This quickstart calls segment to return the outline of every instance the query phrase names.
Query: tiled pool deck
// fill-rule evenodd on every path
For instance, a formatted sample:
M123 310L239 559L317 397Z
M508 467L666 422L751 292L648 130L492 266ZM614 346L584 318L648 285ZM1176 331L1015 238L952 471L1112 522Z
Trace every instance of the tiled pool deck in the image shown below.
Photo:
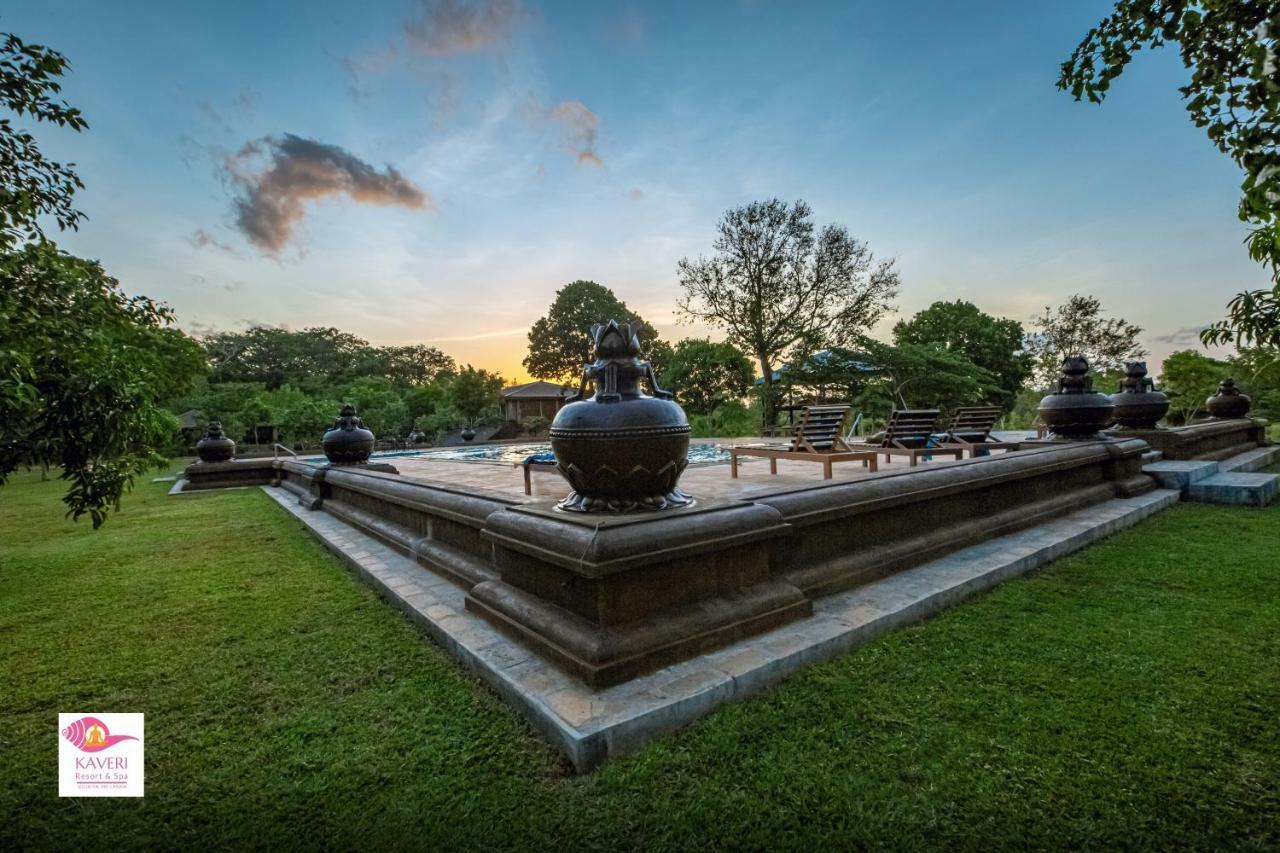
M778 460L778 475L770 475L768 460L744 457L740 462L740 478L731 479L728 462L691 465L681 478L681 488L689 494L702 498L742 499L791 488L824 483L822 465L813 462ZM398 456L386 458L405 478L429 482L446 482L455 486L467 486L519 499L525 499L523 473L520 468L509 464L439 459L428 452L418 456ZM568 484L552 470L534 470L531 478L532 494L529 499L561 498L569 492ZM834 464L832 482L855 480L869 475L870 470L855 462ZM878 462L879 472L905 470L911 467L903 457L895 456L888 462L880 455ZM724 446L766 443L758 438L716 440ZM920 461L921 467L954 464L954 459L938 457L932 461ZM1005 434L1025 439L1023 433Z

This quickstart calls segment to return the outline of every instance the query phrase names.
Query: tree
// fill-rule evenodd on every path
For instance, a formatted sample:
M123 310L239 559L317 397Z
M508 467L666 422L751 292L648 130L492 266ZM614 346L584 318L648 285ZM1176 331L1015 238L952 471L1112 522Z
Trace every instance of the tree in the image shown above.
M661 376L661 382L664 388L673 392L684 409L691 414L709 414L726 401L740 401L749 391L754 380L754 371L750 362L736 347L727 343L716 343L706 339L684 339L677 344Z
M341 406L336 400L307 397L289 399L287 404L273 413L274 421L280 432L282 440L299 447L317 446L321 442L323 435L332 425L335 417Z
M490 414L496 415L500 400L499 394L505 383L500 375L467 365L453 380L450 386L450 394L455 409L465 420L467 426L474 426L476 422Z
M576 385L582 374L583 366L593 360L592 352L593 342L590 331L592 325L614 319L620 322L629 320L640 338L646 357L653 363L655 371L660 371L670 347L661 341L654 327L634 313L607 288L593 281L577 280L559 290L546 315L535 322L529 334L529 354L522 362L532 377Z
M859 348L866 353L865 358L878 369L887 396L897 408L934 408L949 410L984 399L999 391L995 376L972 362L962 354L935 344L904 343L892 346L864 337Z
M1191 421L1203 409L1206 398L1215 393L1218 383L1231 374L1231 367L1227 363L1213 359L1193 350L1182 350L1173 353L1164 360L1161 377L1161 388L1170 398L1172 412L1185 423Z
M1104 317L1100 301L1092 296L1074 295L1055 311L1047 306L1043 314L1033 318L1037 329L1025 339L1025 350L1031 358L1036 384L1041 388L1051 387L1059 373L1063 358L1068 355L1083 355L1097 374L1122 370L1124 362L1142 357L1146 353L1137 340L1143 329L1122 319Z
M880 369L865 351L837 347L815 353L799 361L784 364L778 371L779 379L776 388L786 390L786 398L793 402L799 399L809 402L840 402L854 400L870 385L882 379Z
M1021 324L1011 319L996 318L984 313L971 303L958 300L954 302L936 302L907 321L898 322L892 330L896 344L935 345L964 357L993 376L998 390L986 400L1009 409L1031 372L1031 357L1023 350L1024 330Z
M458 369L454 359L436 348L420 345L380 347L372 350L371 372L387 378L398 386L413 387L426 385L439 376L455 374Z
M161 407L163 402L186 391L207 366L200 346L172 326L173 314L166 306L141 296L127 296L97 263L76 258L44 242L29 244L20 251L0 254L0 326L6 336L0 354L0 482L19 466L58 467L70 486L63 500L75 520L88 513L97 529L139 473L164 461L156 449L168 445L179 427L175 418Z
M1202 332L1204 343L1280 345L1280 160L1278 118L1280 114L1280 63L1276 62L1280 32L1280 12L1275 3L1252 0L1118 0L1113 13L1091 29L1062 67L1058 85L1077 99L1101 104L1110 86L1141 48L1177 43L1184 66L1192 72L1188 84L1179 88L1195 126L1204 127L1211 142L1245 171L1238 218L1254 226L1246 243L1252 259L1270 265L1273 288L1239 293L1228 305L1228 317Z
M796 361L817 350L850 344L890 309L900 281L891 261L876 261L867 245L850 236L844 227L832 224L815 231L810 208L802 200L790 205L776 198L727 211L718 222L713 258L680 259L677 270L684 294L679 306L685 318L709 323L727 332L729 341L756 359L764 380L764 419L772 425L777 410L773 382L774 365L790 352Z
M16 129L8 117L0 117L0 251L44 235L37 219L41 215L52 215L61 229L76 229L84 215L72 207L73 194L84 186L71 165L47 160L29 132ZM40 45L28 45L14 35L5 33L0 51L0 103L19 116L26 116L38 122L50 122L79 132L88 126L79 110L56 98L62 89L58 80L70 66L63 55Z

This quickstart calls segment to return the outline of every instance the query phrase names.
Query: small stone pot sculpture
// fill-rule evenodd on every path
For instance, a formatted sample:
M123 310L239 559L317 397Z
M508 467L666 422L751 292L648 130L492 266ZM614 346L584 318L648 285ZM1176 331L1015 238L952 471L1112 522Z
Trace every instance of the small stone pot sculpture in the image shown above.
M1216 394L1206 399L1206 407L1213 418L1223 419L1244 418L1248 413L1251 406L1251 398L1240 391L1232 378L1227 378L1220 383Z
M205 433L196 445L197 454L202 462L221 462L230 461L234 456L235 442L226 436L219 421L211 421L208 425Z
M592 326L595 362L585 367L578 393L557 414L549 430L557 468L575 490L558 504L561 509L577 512L622 512L671 509L693 503L676 485L686 466L690 427L683 409L657 383L651 364L641 358L641 344L630 323L609 322ZM642 392L640 380L647 380L653 395ZM594 384L594 395L584 399L587 383Z
M461 431L460 435L463 440L469 442L475 438L476 432L469 426Z
M1146 363L1142 361L1126 362L1126 377L1121 380L1118 392L1109 396L1114 406L1114 421L1118 426L1134 429L1155 429L1159 421L1167 412L1170 407L1170 401L1164 393L1155 389L1153 380L1147 375Z
M334 464L357 464L367 462L374 448L374 434L364 427L352 404L347 404L342 407L333 427L324 433L322 444L327 459Z
M1076 440L1098 438L1097 433L1111 424L1115 407L1108 396L1093 390L1092 379L1088 374L1088 363L1083 355L1067 356L1064 360L1056 392L1042 398L1038 410L1041 421L1048 427L1053 437Z

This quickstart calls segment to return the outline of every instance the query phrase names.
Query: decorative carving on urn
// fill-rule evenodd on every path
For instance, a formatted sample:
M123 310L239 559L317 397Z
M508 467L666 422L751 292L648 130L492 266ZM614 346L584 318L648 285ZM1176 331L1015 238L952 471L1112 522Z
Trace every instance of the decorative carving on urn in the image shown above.
M374 434L364 426L355 409L351 404L344 404L334 422L334 426L324 433L322 444L325 455L332 464L357 464L367 462L374 448Z
M1169 399L1164 393L1155 389L1154 382L1147 374L1147 367L1144 361L1126 362L1125 378L1121 380L1118 392L1109 396L1114 406L1114 422L1120 426L1135 429L1154 429L1170 407Z
M205 433L196 444L196 450L201 462L222 462L229 461L233 458L235 450L235 442L226 436L219 421L214 420L208 423Z
M1240 391L1232 378L1226 378L1220 383L1216 394L1206 399L1206 407L1212 417L1222 419L1242 418L1247 415L1251 407L1251 398Z
M620 512L667 509L691 504L693 500L676 487L686 466L690 429L685 413L668 392L658 386L651 364L642 358L641 344L630 323L610 322L592 326L595 362L585 367L578 392L557 414L550 428L550 438L559 471L575 490L558 504L561 509L579 512ZM584 398L588 382L596 389L590 398ZM646 394L639 383L646 380L653 394Z
M1108 396L1093 390L1092 379L1088 374L1088 362L1082 354L1064 358L1056 391L1042 398L1038 410L1041 421L1048 427L1054 437L1075 440L1098 438L1097 433L1111 423L1115 406Z

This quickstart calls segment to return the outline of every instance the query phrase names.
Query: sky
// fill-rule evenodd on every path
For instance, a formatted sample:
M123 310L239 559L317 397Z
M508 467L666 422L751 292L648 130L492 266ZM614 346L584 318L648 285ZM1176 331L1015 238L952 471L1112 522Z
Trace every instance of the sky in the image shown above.
M1105 2L575 2L428 0L179 4L18 0L0 12L0 28L66 53L72 65L62 93L91 123L84 134L41 126L37 138L49 157L74 161L87 187L76 199L89 220L57 241L69 252L98 259L127 289L169 302L188 331L235 330L255 324L340 327L380 345L423 343L521 382L528 330L566 282L588 278L607 286L668 338L720 336L713 328L679 323L677 260L710 252L716 221L729 208L769 197L807 200L818 224L842 223L879 257L895 257L902 282L897 311L875 333L939 300L969 299L986 312L1023 321L1078 292L1098 296L1109 313L1141 325L1152 366L1173 350L1197 346L1195 331L1219 317L1233 293L1269 285L1265 269L1248 260L1236 211L1241 173L1189 120L1177 89L1188 78L1174 50L1139 54L1101 106L1077 103L1054 87L1061 62L1111 5Z

